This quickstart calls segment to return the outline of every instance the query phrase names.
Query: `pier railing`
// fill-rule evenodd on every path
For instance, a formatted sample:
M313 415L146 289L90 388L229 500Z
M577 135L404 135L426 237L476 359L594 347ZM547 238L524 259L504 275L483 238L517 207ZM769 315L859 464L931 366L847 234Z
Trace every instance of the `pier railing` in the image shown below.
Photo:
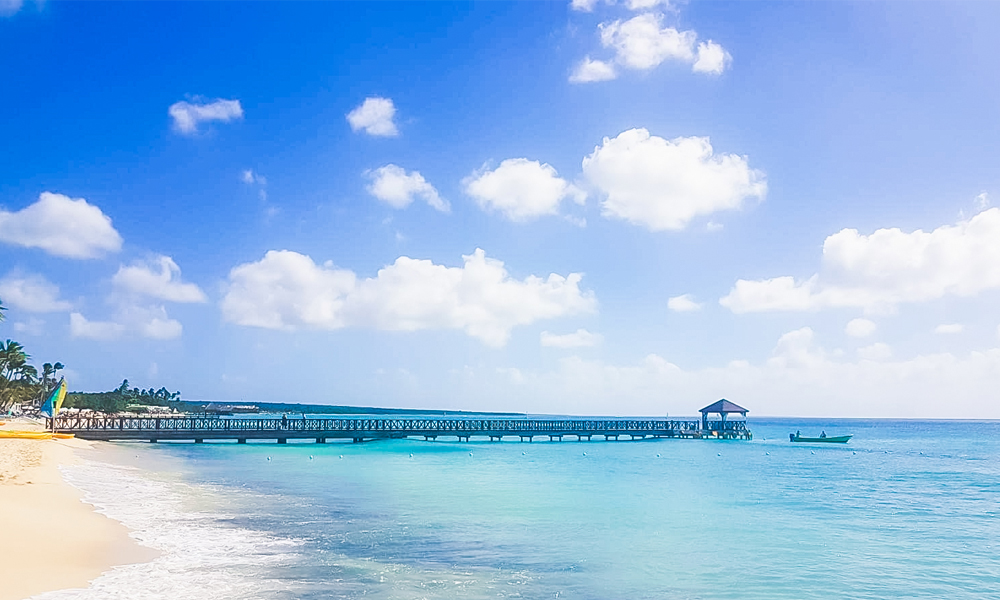
M58 416L54 429L85 439L100 440L176 440L235 439L243 443L248 439L276 439L280 444L289 439L313 439L323 443L329 438L351 439L355 441L384 438L422 437L426 439L450 436L464 441L476 436L499 440L505 437L516 437L529 441L538 436L547 436L551 441L571 435L579 440L601 435L604 439L687 438L751 439L751 435L744 422L728 422L715 428L702 429L700 421L645 419L543 419L529 418L505 419L429 418L261 418L81 416Z

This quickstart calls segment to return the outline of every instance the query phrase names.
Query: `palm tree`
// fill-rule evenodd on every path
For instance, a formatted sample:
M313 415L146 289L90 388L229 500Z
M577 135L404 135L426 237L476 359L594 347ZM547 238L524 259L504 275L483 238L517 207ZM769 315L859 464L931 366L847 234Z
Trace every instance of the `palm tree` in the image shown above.
M44 363L43 365L42 376L39 385L39 402L44 401L45 396L51 391L50 382L53 384L56 383L56 375L58 371L63 369L65 367L59 362L53 363Z
M4 313L7 309L4 305L3 307L2 299L0 299L0 322L4 321L6 317L5 317Z
M29 357L21 344L8 339L5 343L0 343L0 376L11 380L26 364Z
M5 409L15 402L28 400L33 397L36 390L35 386L38 378L37 370L27 362L29 357L21 344L8 339L5 343L0 343L0 409Z

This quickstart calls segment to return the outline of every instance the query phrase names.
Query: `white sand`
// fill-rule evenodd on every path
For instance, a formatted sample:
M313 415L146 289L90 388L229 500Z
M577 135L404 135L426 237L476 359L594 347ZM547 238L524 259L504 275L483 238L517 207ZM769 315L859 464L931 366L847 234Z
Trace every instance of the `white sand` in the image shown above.
M90 443L79 440L38 440L0 439L0 600L18 600L50 590L83 587L112 566L150 561L157 554L153 550L140 546L128 536L128 530L119 523L95 512L92 506L82 502L80 492L63 481L57 466L75 461L74 448L88 447ZM39 427L24 421L13 421L1 428L25 430Z

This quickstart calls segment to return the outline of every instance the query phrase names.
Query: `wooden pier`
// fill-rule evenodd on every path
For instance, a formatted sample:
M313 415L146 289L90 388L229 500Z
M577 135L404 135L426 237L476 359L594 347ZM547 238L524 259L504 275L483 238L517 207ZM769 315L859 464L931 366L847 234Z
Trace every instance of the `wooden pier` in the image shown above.
M240 444L252 440L276 440L279 444L298 439L308 439L320 443L338 439L359 442L371 440L413 438L428 440L451 437L461 441L479 438L495 441L509 440L532 441L536 438L549 441L574 440L635 440L651 438L713 439L748 440L753 438L744 421L728 421L607 418L599 419L577 418L548 419L544 418L447 418L439 417L417 418L269 418L74 416L61 416L55 420L55 431L74 434L81 439L108 441L176 441L235 440Z

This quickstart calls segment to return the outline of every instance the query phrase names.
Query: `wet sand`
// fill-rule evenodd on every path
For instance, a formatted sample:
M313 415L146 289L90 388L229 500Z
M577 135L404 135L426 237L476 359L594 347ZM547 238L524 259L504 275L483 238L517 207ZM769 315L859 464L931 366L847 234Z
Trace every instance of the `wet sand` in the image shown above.
M80 440L40 440L0 439L0 600L18 600L50 590L85 587L89 582L114 566L150 561L157 553L134 542L123 525L94 511L93 506L82 502L80 491L64 482L58 466L77 460L73 450L89 447L91 443ZM9 421L1 428L24 430L42 428L27 421Z

